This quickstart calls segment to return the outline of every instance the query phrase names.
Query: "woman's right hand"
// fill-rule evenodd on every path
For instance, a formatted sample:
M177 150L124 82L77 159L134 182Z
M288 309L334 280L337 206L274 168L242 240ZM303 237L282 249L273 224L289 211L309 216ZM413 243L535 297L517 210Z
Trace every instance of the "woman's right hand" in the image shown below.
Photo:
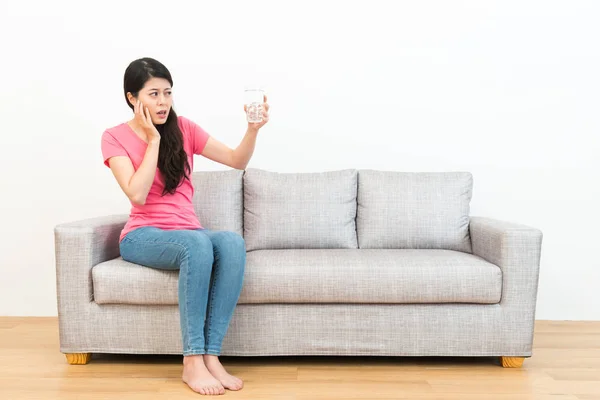
M152 142L156 143L160 141L160 135L152 121L150 113L147 107L144 106L142 102L139 99L134 106L135 119L137 123L142 129L146 135L148 143Z

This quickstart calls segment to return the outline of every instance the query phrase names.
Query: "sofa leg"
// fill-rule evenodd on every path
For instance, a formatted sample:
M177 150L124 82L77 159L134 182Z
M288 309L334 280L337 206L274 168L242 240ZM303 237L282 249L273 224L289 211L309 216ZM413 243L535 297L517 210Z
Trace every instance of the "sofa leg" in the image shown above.
M510 357L502 356L501 359L502 366L505 368L518 368L522 367L525 358L523 357Z
M88 363L90 361L91 357L91 353L67 353L66 356L68 363L72 365L84 365Z

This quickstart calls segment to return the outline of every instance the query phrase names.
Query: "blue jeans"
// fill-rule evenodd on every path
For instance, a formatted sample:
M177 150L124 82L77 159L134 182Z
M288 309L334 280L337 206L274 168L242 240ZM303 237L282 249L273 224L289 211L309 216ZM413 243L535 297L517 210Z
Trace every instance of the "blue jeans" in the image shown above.
M189 230L164 230L153 227L142 227L129 232L120 243L121 255L124 260L141 265L158 269L179 270L178 293L181 331L184 356L202 354L220 355L221 346L238 300L242 287L246 258L245 240L238 233L227 231L212 231L207 229Z

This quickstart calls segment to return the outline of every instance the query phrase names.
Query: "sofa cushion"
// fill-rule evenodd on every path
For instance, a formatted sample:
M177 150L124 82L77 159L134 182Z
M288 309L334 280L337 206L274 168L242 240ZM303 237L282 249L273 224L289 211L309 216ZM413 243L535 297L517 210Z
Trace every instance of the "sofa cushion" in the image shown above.
M235 170L217 171L197 171L192 173L192 182L194 189L193 204L197 215L203 227L213 230L226 230L235 232L241 235L243 234L243 193L242 184L243 170Z
M244 176L244 237L248 251L263 249L290 249L357 248L356 227L355 222L356 214L357 170L345 170L316 173L279 173L256 169L248 169Z
M502 273L499 267L471 254L448 250L405 250L399 249L381 250L333 249L260 250L247 253L247 261L243 288L238 303L468 303L490 304L500 302L502 284ZM97 303L160 304L178 304L178 271L164 271L136 265L118 258L97 265L92 268L94 299Z
M473 183L472 174L468 172L400 172L365 170L358 170L358 183L357 232L359 249L444 249L471 252L471 243L469 233L469 217Z

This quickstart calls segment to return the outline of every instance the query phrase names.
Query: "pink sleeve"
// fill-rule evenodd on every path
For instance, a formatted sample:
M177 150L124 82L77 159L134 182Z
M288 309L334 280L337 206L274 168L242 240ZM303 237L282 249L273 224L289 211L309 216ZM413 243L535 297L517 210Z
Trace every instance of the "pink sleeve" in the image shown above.
M114 136L107 131L105 131L102 136L101 147L104 163L108 167L110 167L108 160L114 156L129 156L125 149L123 147L114 137Z
M197 155L200 155L204 149L207 143L210 136L204 129L194 122L184 117L180 117L183 127L187 129L191 141L193 153Z

